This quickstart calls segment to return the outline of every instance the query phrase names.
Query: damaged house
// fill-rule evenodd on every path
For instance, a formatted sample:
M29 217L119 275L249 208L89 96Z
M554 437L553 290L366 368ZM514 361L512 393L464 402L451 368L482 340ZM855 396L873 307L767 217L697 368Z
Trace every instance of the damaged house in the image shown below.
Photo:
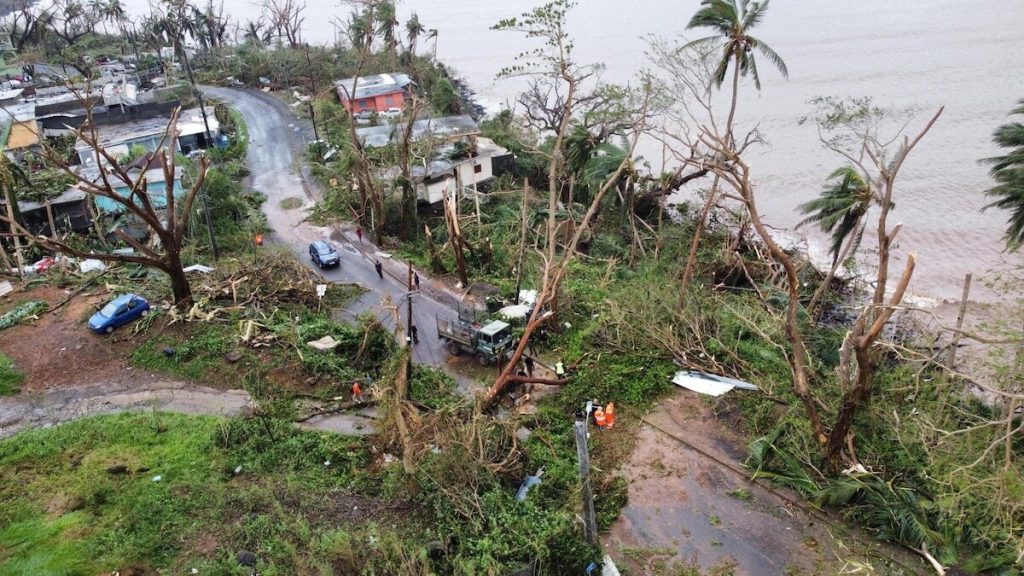
M411 136L412 140L427 150L426 159L410 167L419 202L432 205L439 203L450 193L486 192L495 178L514 169L514 159L510 153L490 140L481 136L479 127L469 115L417 120L413 122ZM357 136L366 148L381 148L398 144L406 127L402 122L388 125L360 128L356 130ZM382 175L386 178L392 179L400 173L399 167L392 167Z

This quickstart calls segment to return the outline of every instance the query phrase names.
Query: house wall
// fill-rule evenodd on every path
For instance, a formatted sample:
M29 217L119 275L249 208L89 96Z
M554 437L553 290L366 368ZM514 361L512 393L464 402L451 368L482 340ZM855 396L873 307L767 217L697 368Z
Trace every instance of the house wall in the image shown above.
M434 181L420 182L417 186L417 196L419 200L431 204L435 204L440 202L444 199L445 195L455 189L455 181L454 177L447 177Z
M460 180L463 187L471 188L474 182L479 183L490 180L493 176L492 160L490 156L482 156L468 159L457 165Z
M366 98L354 99L351 108L355 113L364 110L372 110L378 112L382 112L390 108L396 107L401 108L408 95L404 89L399 89L394 92ZM347 109L351 103L343 100Z

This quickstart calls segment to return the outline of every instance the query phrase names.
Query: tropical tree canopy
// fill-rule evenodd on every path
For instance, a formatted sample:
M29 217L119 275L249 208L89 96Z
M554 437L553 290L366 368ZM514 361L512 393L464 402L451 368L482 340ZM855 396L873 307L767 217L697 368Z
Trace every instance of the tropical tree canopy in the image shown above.
M848 238L852 238L855 248L860 242L863 229L860 224L871 205L873 197L870 187L854 168L847 166L836 170L828 177L826 185L818 197L797 207L800 212L808 216L797 225L801 226L813 223L818 225L822 231L830 233L832 241L829 250L835 264Z
M722 51L722 56L714 73L714 79L718 88L724 82L730 61L735 59L741 76L751 76L757 89L761 88L757 64L753 54L754 49L758 51L776 67L784 77L788 78L788 70L784 61L774 50L762 41L748 33L763 20L769 4L768 0L751 2L751 0L702 0L701 7L688 22L687 29L708 28L714 31L714 35L693 41L689 45L711 44L719 46Z
M994 132L993 141L1008 152L1004 155L985 159L981 162L991 165L990 173L996 182L996 186L986 191L987 195L997 199L984 208L995 207L1011 211L1005 238L1009 250L1019 249L1024 242L1024 123L1017 121L1002 125ZM1011 115L1024 115L1024 99L1021 99Z

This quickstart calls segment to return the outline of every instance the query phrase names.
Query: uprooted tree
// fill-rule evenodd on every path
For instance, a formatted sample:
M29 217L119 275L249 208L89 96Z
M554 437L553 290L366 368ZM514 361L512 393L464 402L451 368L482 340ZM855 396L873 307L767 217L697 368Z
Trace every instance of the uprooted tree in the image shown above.
M514 65L503 69L499 74L504 77L523 76L531 78L531 94L540 96L526 99L534 106L534 117L547 119L538 135L549 138L548 146L541 146L535 151L547 159L548 200L544 248L540 251L541 265L538 295L521 338L507 363L485 396L484 404L490 406L497 400L510 382L560 383L554 380L516 376L515 369L527 347L530 337L545 323L556 317L560 288L581 240L600 211L603 198L616 185L631 163L634 150L645 125L650 107L650 85L645 78L642 90L634 91L603 85L595 78L600 69L599 65L580 65L573 56L573 42L566 29L565 16L575 4L568 0L556 0L525 13L521 17L502 20L492 29L522 33L529 39L542 39L543 47L525 52ZM591 153L596 153L598 145L615 134L628 135L627 148L616 168L595 184L588 206L582 218L577 221L573 218L571 199L576 183L567 159L569 134L574 130L583 130L588 136L577 140ZM597 85L591 88L585 84L592 79ZM536 106L547 111L538 115Z
M76 187L88 195L87 202L99 198L107 199L148 229L151 240L147 243L137 241L120 228L116 233L117 237L135 250L132 254L97 251L91 247L88 239L74 236L60 236L52 229L49 235L28 231L17 219L2 218L10 227L13 234L45 249L76 257L94 259L107 262L134 263L160 270L168 276L175 306L183 310L192 304L191 286L182 266L181 255L195 200L202 188L210 162L204 155L197 160L197 175L181 198L175 197L177 124L180 109L175 109L153 156L163 169L165 186L162 194L150 193L145 169L134 175L101 145L95 126L90 120L74 133L94 153L96 170L93 174L86 169L74 170L52 150L47 150L47 157L76 180Z

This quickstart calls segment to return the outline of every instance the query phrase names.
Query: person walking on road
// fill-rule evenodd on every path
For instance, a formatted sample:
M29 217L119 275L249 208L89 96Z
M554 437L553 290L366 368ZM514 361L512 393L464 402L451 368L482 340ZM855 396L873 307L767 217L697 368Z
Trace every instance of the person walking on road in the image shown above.
M529 377L533 377L534 367L534 360L529 356L525 356L525 361L524 361L527 374Z
M416 291L420 291L420 278L418 275L418 273L414 272L413 274L414 286Z
M378 275L381 280L383 279L383 267L379 260L375 260L374 266L376 271Z
M414 345L417 345L419 342L418 334L418 330L417 326L415 324L411 325L411 331L412 341Z
M363 237L363 230L361 227L357 227L356 233L359 242L362 243Z

